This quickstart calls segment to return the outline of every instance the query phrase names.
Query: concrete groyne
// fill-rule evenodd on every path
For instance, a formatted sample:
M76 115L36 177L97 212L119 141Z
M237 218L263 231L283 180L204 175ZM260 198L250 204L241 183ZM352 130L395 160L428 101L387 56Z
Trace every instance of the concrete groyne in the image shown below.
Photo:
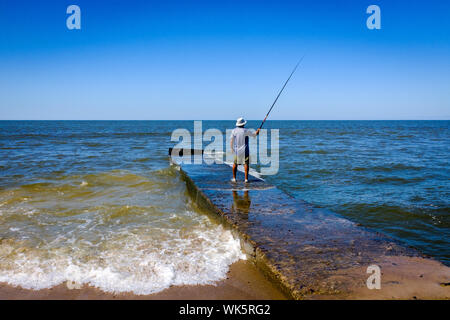
M238 172L238 183L231 183L231 171L229 166L218 164L182 164L174 157L171 162L180 170L182 178L186 183L188 192L199 208L204 209L239 236L243 249L264 275L276 284L281 290L294 299L316 298L361 299L384 298L390 299L421 298L433 298L446 299L450 298L450 290L448 286L450 279L450 269L439 262L422 256L415 250L408 248L385 236L362 227L330 211L291 197L282 191L260 179L252 178L249 184L244 184L242 174ZM374 265L381 268L381 289L368 289L367 280L371 274L367 272L368 267ZM202 154L199 150L196 155Z

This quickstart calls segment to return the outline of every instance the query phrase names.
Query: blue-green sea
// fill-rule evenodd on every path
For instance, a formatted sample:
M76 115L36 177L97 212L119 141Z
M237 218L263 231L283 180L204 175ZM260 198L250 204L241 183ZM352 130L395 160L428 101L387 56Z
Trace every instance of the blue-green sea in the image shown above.
M214 283L224 277L230 264L244 257L238 239L198 210L187 195L185 186L177 171L170 167L167 154L176 142L171 141L171 133L179 127L193 131L193 121L0 121L0 281L32 289L46 288L68 281L93 285L105 291L118 292L153 293L173 285ZM264 128L279 129L279 173L264 178L294 197L328 208L357 223L390 236L450 266L450 121L267 121ZM234 121L203 121L203 129L216 128L222 131L233 128ZM259 122L250 120L247 127L257 127Z

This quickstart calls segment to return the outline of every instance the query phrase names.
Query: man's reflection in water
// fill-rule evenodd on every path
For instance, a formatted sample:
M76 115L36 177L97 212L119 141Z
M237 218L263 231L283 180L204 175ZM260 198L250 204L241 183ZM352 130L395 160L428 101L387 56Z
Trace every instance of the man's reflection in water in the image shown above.
M233 190L233 200L232 211L235 212L243 214L248 214L250 210L251 202L249 195L248 190L243 192L245 193L241 197L238 192L235 190Z

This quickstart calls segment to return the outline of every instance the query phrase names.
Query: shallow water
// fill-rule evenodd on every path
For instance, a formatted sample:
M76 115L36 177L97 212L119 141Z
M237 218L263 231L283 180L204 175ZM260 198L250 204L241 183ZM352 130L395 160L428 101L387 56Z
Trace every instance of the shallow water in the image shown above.
M231 263L243 257L239 243L229 232L197 210L186 193L186 189L178 173L168 166L167 149L175 144L169 140L175 128L193 129L193 121L0 121L0 280L34 289L49 287L69 280L94 285L106 291L152 293L177 284L211 283L224 277ZM387 234L450 265L449 171L448 162L450 151L450 121L268 121L266 128L280 128L280 173L265 178L289 194L317 205L329 208L354 221ZM234 126L232 121L209 121L203 123L203 129L217 128L223 131ZM248 127L256 127L259 123L250 121Z
M178 172L168 167L167 149L162 153L157 151L159 142L154 140L166 138L166 134L157 135L145 134L129 124L79 123L2 123L2 170L0 195L0 281L32 289L47 288L68 281L95 286L107 292L132 292L142 294L157 292L174 285L212 283L224 278L230 264L244 257L238 241L229 232L197 210L186 193L185 183L181 181ZM142 129L153 130L145 125Z

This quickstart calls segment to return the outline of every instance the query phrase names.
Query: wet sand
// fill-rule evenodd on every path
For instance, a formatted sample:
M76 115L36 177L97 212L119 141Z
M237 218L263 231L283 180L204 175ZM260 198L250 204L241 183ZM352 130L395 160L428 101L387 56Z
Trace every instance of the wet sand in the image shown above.
M381 270L381 288L369 290L366 285L365 280L370 276L366 272L366 267L354 268L337 272L335 280L341 278L347 281L347 290L341 294L334 296L330 296L314 297L321 299L334 299L365 300L369 299L400 300L446 300L450 299L450 268L449 268L437 261L418 257L390 256L378 264Z
M282 293L258 271L252 262L241 260L231 265L226 279L216 283L216 285L174 286L160 292L149 295L136 295L132 293L117 293L119 294L106 293L94 287L84 286L80 289L69 289L67 284L63 284L49 289L39 290L29 290L18 287L14 287L4 283L0 283L0 300L31 299L46 299L53 300L58 299L73 300L77 300L132 299L167 300L230 300L234 299L243 300L255 299L268 300L275 300L286 299L286 296ZM69 283L69 287L74 287Z

